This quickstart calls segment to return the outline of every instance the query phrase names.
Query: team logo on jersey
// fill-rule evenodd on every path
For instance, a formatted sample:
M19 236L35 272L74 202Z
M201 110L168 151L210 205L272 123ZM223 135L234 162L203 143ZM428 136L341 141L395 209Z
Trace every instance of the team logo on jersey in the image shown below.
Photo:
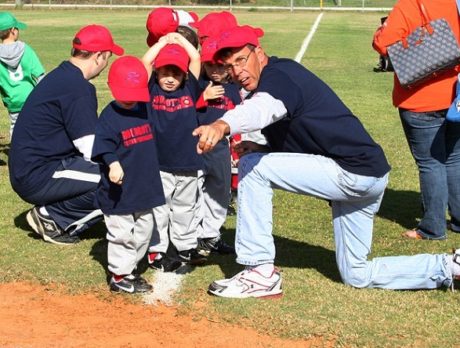
M152 108L155 110L160 110L169 112L173 112L184 109L189 108L194 106L193 99L189 96L183 96L179 98L167 98L164 96L158 95L160 96L154 96L152 102Z
M129 147L137 144L152 140L153 136L152 130L149 124L145 124L140 126L124 130L121 133L124 147Z
M19 66L15 69L10 68L12 67L8 67L8 70L10 78L13 81L22 81L24 77L23 70L21 65L17 65Z

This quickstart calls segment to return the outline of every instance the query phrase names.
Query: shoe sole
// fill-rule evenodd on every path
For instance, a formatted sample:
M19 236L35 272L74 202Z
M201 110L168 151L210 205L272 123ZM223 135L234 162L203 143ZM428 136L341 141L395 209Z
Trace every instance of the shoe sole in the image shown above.
M223 296L221 292L223 286L217 283L214 282L209 285L208 292L210 294L218 297L227 298L244 299L248 298L269 299L275 299L280 298L283 296L283 292L281 288L278 290L274 292L265 294L261 293L260 295L258 294L254 294L246 296L238 297L227 296Z
M27 221L29 225L35 233L42 237L45 242L48 242L53 244L67 246L75 244L76 243L65 243L54 240L45 234L40 232L39 225L39 224L35 219L31 210L26 215L26 221Z

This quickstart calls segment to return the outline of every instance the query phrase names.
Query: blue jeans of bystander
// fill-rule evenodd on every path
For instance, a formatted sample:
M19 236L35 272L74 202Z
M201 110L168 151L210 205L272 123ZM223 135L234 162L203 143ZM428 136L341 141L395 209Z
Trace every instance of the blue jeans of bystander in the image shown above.
M425 238L432 239L446 239L446 211L448 207L452 221L455 225L460 226L460 123L447 122L445 118L446 110L431 112L412 112L401 108L399 111L403 127L409 147L418 167L423 215L418 227L419 234Z

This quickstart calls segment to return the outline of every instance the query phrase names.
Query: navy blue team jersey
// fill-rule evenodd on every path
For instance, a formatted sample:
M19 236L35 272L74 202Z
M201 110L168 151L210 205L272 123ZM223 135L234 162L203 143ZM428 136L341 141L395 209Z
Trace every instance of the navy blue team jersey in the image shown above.
M219 98L207 101L207 107L202 108L198 109L198 120L200 125L205 125L210 124L222 117L226 111L233 109L236 105L240 104L242 100L241 96L239 92L239 88L236 84L232 83L221 84L224 88L225 92L223 96ZM203 91L209 83L210 80L204 77L200 78L200 85Z
M164 204L165 200L159 170L156 145L156 135L147 111L147 103L138 103L134 109L127 110L120 107L114 100L102 112L97 125L94 145L91 159L101 164L102 178L97 190L97 199L98 207L106 214L129 214L146 210ZM113 184L109 179L109 164L118 160L123 168L124 174L122 185Z
M95 127L97 120L97 103L95 87L85 79L81 70L66 60L48 74L44 78L31 92L18 118L13 134L9 156L10 181L15 191L23 195L30 195L36 193L49 181L62 159L82 155L74 146L73 141L84 136L94 134Z
M271 147L273 152L285 152L302 153L326 156L334 160L344 169L355 174L367 176L381 177L389 171L390 167L380 146L374 142L361 123L326 84L307 69L293 60L270 57L268 64L262 71L258 88L255 92L266 92L276 99L281 100L288 111L287 117L266 127L262 131Z
M192 136L193 130L198 127L197 113L195 108L195 104L200 94L200 90L197 79L192 74L188 74L188 78L178 90L171 92L163 91L155 81L155 76L152 77L149 83L149 87L151 99L150 106L157 136L157 144L160 169L167 172L193 171L203 169L203 161L201 156L197 152L198 137Z

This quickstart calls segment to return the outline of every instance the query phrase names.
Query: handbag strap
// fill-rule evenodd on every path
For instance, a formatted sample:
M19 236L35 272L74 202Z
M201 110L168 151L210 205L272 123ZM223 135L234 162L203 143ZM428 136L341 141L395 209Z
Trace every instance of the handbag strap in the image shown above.
M418 6L420 10L422 17L422 26L426 26L431 20L422 1L423 0L416 0ZM457 4L460 1L460 0L457 0Z

